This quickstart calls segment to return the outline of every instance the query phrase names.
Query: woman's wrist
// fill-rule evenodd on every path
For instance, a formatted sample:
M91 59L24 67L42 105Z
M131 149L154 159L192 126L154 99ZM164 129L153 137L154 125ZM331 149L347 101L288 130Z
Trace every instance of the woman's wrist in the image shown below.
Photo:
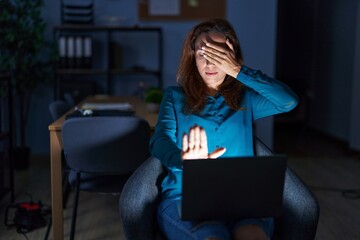
M236 78L240 72L241 70L241 65L238 65L238 66L234 68L233 72L234 73L228 74L234 78Z

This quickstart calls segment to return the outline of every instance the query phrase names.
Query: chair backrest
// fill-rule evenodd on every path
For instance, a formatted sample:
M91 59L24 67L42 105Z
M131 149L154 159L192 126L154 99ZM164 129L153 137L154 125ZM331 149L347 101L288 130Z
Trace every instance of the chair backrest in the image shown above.
M253 145L254 149L254 154L258 156L265 156L272 155L273 153L273 151L263 142L260 139L255 136L254 137L254 141Z
M64 100L72 107L76 105L76 101L73 95L69 92L65 92L63 95Z
M131 173L149 156L149 151L148 147L150 135L150 128L148 122L141 118L134 116L120 116L118 117L112 116L110 117L85 117L73 118L65 120L62 127L62 138L65 157L68 167L72 170L86 173L106 175L111 175Z
M68 111L71 107L68 103L62 100L55 100L49 104L49 109L51 116L54 121L61 117L64 114Z

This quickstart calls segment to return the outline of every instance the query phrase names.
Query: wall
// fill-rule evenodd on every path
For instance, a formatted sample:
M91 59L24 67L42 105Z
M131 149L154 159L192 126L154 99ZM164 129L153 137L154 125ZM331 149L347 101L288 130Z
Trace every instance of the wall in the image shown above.
M360 89L360 67L359 69L360 63L360 5L358 2L357 11L357 20L355 28L356 30L355 46L354 47L355 51L354 52L353 72L352 85L352 91L351 106L350 127L350 148L355 150L360 151L360 110L360 93L359 95Z
M244 54L246 65L261 70L270 76L274 77L275 47L276 17L276 6L277 0L227 0L227 12L228 18L234 26L240 40ZM164 87L170 86L175 84L175 77L183 40L184 37L188 31L197 21L173 22L138 22L136 1L102 0L95 0L95 6L96 18L95 22L100 23L104 20L104 16L120 16L124 17L124 24L131 25L135 23L148 26L159 26L163 28L164 38L164 60L163 71ZM52 88L48 86L40 86L35 92L31 105L31 112L27 128L27 144L31 147L34 154L49 154L49 142L48 125L52 122L48 110L48 104L53 98ZM60 24L60 1L45 0L44 17L47 22L47 27L46 34L49 40L52 40L52 26ZM257 132L267 144L272 145L272 118L267 118L257 123ZM138 44L144 44L140 38Z
M348 143L350 134L352 131L350 127L350 120L352 112L351 106L353 101L352 94L355 96L359 91L359 89L353 89L354 59L354 54L356 27L357 6L359 1L355 0L342 1L332 0L316 0L314 31L314 59L312 67L313 70L311 92L311 102L309 110L309 125L327 134L344 141Z
M275 59L276 41L277 0L254 0L232 1L228 0L228 18L235 26L242 48L246 65L256 69L260 69L265 73L271 77L275 77ZM269 117L257 120L255 127L256 135L267 145L272 148L273 146L273 117Z
M292 88L299 97L299 104L292 112L276 116L275 118L278 123L283 119L287 121L300 122L305 120L306 116L305 117L307 102L307 92L311 83L312 65L314 57L313 50L313 40L314 4L314 0L291 1L285 0L278 0L278 15L277 31L276 64L276 78L285 83Z
M360 150L359 108L360 101L359 96L360 88L359 81L360 77L359 72L360 58L359 47L359 18L360 14L359 5L359 0L348 0L344 1L330 0L311 0L295 1L279 0L277 42L276 77L291 86L300 97L300 102L298 107L288 115L291 119L305 124L330 136L348 143L350 148Z

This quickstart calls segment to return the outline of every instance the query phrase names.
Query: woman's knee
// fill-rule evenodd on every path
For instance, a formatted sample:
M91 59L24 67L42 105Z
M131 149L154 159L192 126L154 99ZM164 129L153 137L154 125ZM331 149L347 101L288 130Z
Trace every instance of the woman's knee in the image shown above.
M234 229L234 234L233 232L234 238L236 240L266 240L270 239L268 237L260 226L254 224L251 224L247 225L239 226L238 228Z

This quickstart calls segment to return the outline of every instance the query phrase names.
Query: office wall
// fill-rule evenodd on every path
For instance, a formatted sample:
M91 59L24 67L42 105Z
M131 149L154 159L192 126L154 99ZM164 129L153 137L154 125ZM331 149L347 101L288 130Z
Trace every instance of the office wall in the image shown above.
M277 18L277 0L254 0L230 1L228 0L228 17L231 22L235 23L235 28L239 38L243 51L245 62L245 64L252 68L259 69L271 77L275 77L276 30ZM273 117L262 118L256 121L255 128L256 135L266 144L271 148L273 147Z
M314 2L315 6L315 13L313 30L314 32L314 55L313 66L306 66L312 68L312 73L310 95L309 116L309 125L327 134L344 141L348 142L352 131L350 121L352 113L355 109L351 109L352 104L360 90L358 85L354 85L355 80L353 75L356 61L354 63L355 55L355 35L358 27L356 27L356 20L358 13L359 0L336 1L338 0L319 0ZM354 106L359 106L358 103Z
M241 43L244 54L246 65L259 69L266 73L270 76L274 76L275 48L276 14L276 6L277 0L227 0L227 14L228 18L235 28ZM184 37L188 31L197 21L171 22L139 22L137 14L137 1L99 0L95 0L95 23L101 23L108 16L120 16L124 18L124 23L129 25L136 24L147 26L159 26L163 28L164 38L164 60L163 71L164 87L176 84L175 77L179 58ZM32 99L29 119L27 127L27 144L31 147L34 154L49 154L49 142L48 125L52 122L48 110L48 104L53 98L52 88L48 86L40 86L36 90ZM52 41L52 26L60 24L60 1L45 0L45 6L43 15L47 22L46 37ZM263 140L271 146L272 144L272 118L261 120L257 125L257 131ZM144 44L139 38L139 44Z
M355 150L360 151L360 123L359 125L360 119L360 93L359 95L360 89L360 49L360 5L358 2L357 11L357 19L355 29L356 29L355 46L353 68L352 89L351 108L350 131L350 148Z

